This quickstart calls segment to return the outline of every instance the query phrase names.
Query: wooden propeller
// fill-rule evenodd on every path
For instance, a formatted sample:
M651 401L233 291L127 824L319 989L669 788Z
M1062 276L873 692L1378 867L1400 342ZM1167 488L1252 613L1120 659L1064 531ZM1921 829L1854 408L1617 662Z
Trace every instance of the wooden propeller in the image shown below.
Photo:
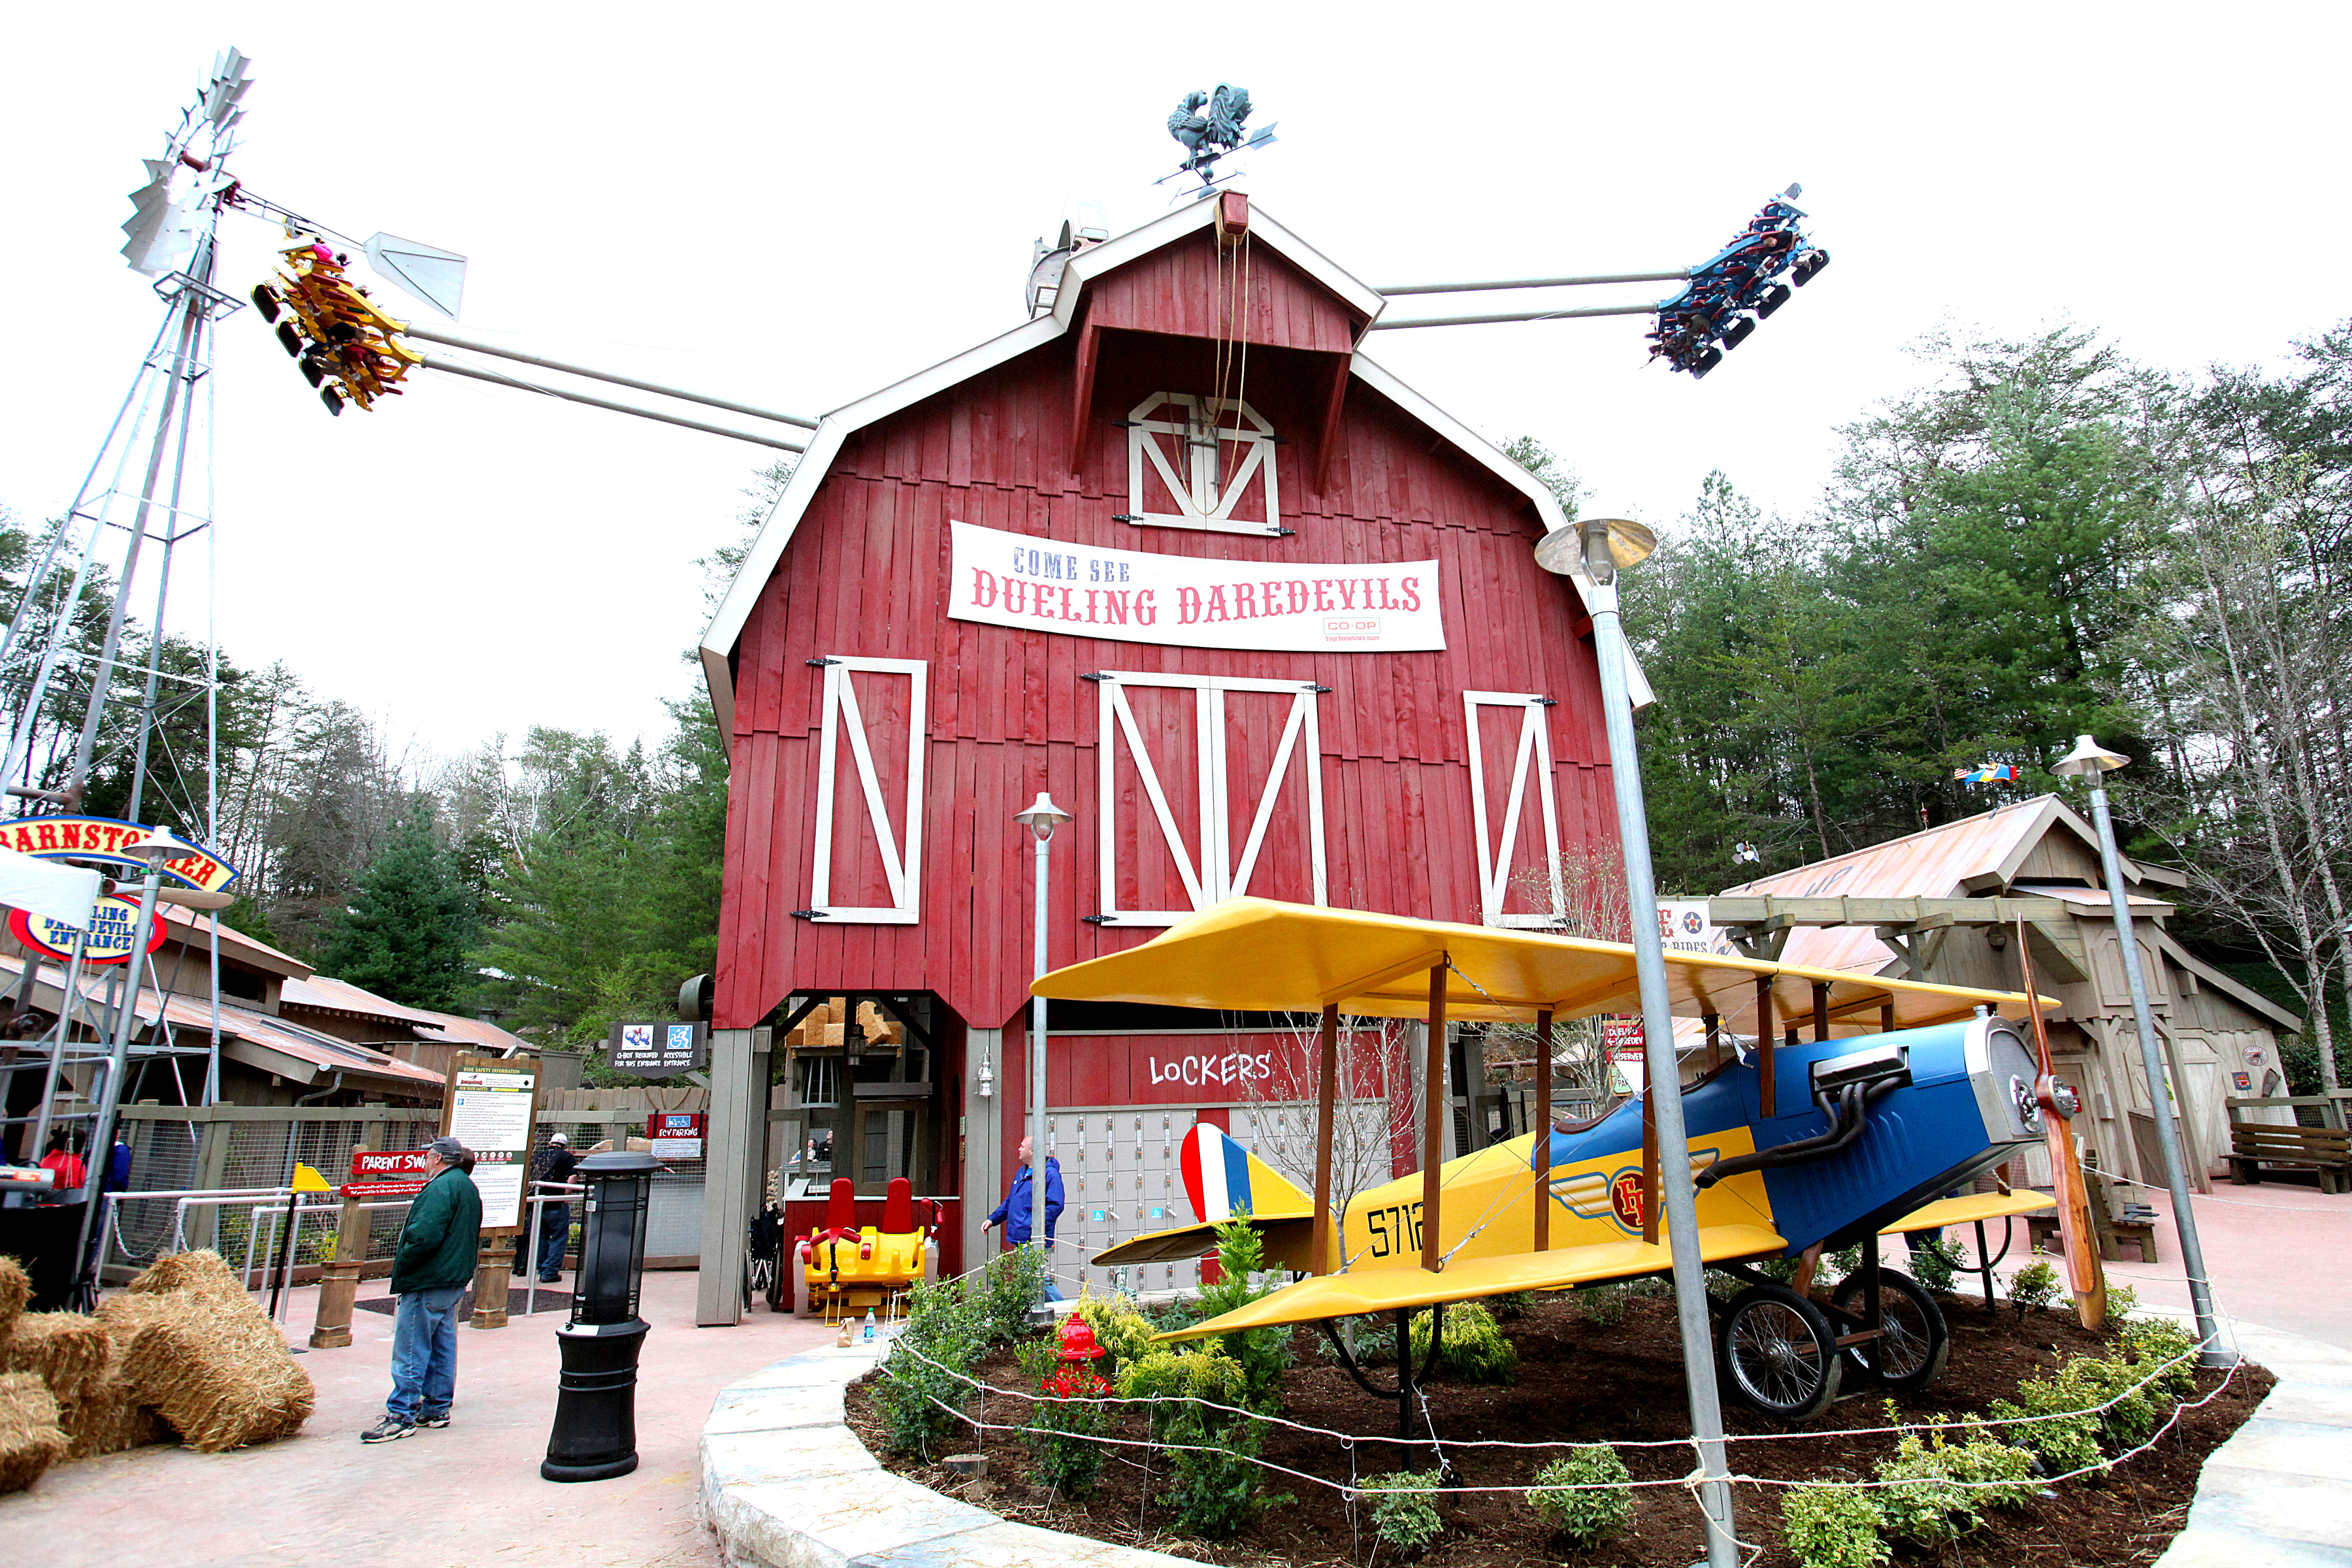
M2071 1130L2071 1117L2080 1105L2071 1090L2063 1091L2057 1081L2028 945L2026 921L2016 921L2016 938L2023 988L2027 995L2037 1061L2036 1096L2041 1110L2051 1166L2063 1256L2078 1320L2085 1329L2096 1329L2107 1315L2104 1274L2089 1205L2088 1191Z

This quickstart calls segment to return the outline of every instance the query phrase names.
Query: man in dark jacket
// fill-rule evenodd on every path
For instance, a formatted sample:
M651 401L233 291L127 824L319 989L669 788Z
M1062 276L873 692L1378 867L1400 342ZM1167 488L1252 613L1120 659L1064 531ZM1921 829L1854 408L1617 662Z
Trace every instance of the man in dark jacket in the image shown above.
M1031 1240L1034 1202L1033 1193L1033 1143L1024 1136L1017 1149L1018 1166L1007 1196L987 1217L982 1229L1002 1226L1006 1249L1022 1246ZM1064 1188L1058 1159L1049 1156L1045 1162L1045 1247L1050 1255L1059 1215L1065 1205ZM1051 1279L1049 1261L1045 1286L1045 1300L1058 1300L1063 1299Z
M393 1390L383 1422L361 1435L362 1442L376 1443L405 1437L420 1427L447 1426L455 1385L457 1310L477 1269L482 1209L478 1191L463 1168L469 1152L457 1138L444 1135L425 1148L426 1184L413 1201L398 1241L390 1289L397 1300L392 1361Z
M541 1254L537 1264L540 1283L557 1283L568 1246L571 1225L569 1203L559 1198L539 1205ZM530 1170L532 1184L564 1184L570 1181L581 1157L570 1149L568 1136L559 1131L534 1154ZM530 1260L527 1257L530 1235L528 1209L523 1228L515 1236L512 1274L521 1276ZM529 1196L548 1195L543 1188L533 1184Z

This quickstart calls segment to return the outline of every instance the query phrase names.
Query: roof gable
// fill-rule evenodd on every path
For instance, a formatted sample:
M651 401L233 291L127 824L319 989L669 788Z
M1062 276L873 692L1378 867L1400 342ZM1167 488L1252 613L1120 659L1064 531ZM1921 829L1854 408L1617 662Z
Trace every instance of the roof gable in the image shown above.
M1724 895L1830 896L1956 898L2000 891L2015 881L2051 831L2061 828L2097 853L2095 829L2056 795L2045 795L1724 889ZM2138 868L2126 858L2120 864L2126 884L2139 879Z

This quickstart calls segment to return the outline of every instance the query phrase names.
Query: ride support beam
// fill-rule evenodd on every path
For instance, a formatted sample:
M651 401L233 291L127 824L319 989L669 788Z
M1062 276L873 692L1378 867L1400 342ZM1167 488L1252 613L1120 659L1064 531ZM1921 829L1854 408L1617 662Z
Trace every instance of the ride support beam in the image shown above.
M1338 1067L1338 1005L1327 1005L1322 1010L1319 1033L1317 1145L1314 1198L1313 1267L1318 1275L1335 1272L1335 1239L1331 1199L1335 1126L1336 1080Z
M1654 1245L1658 1239L1659 1203L1659 1147L1655 1118L1655 1082L1654 1075L1645 1075L1643 1100L1642 1131L1642 1235L1644 1243Z
M1534 1158L1533 1249L1538 1252L1549 1249L1552 1102L1552 1041L1553 1014L1549 1008L1538 1011L1536 1022L1536 1132Z
M1812 1016L1815 1042L1826 1042L1830 1037L1829 984L1817 981L1811 984Z
M1896 1027L1895 1003L1891 995L1880 1005L1880 1033L1895 1032Z
M1776 1024L1770 975L1759 975L1756 984L1756 1021L1760 1116L1769 1119L1776 1115L1776 1079L1773 1053L1773 1035Z
M1434 1274L1442 1267L1441 1210L1443 1132L1446 1112L1445 1073L1447 1059L1445 1035L1447 959L1442 954L1429 971L1430 989L1427 1016L1427 1048L1424 1079L1424 1114L1422 1203L1423 1268ZM1404 1363L1401 1340L1400 1366Z
M1709 1012L1703 1016L1706 1036L1707 1070L1711 1072L1722 1063L1721 1017L1718 1013Z

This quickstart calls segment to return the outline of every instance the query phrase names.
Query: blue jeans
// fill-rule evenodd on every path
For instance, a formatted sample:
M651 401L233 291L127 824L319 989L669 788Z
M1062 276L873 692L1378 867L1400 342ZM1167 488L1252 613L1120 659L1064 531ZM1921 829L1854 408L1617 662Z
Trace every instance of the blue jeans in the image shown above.
M450 1411L455 1386L457 1309L467 1288L462 1285L411 1292L398 1298L391 1365L394 1391L385 1406L390 1416L413 1423L421 1417L445 1415Z
M560 1274L567 1252L571 1223L568 1204L550 1203L541 1206L541 1255L537 1263L538 1273L544 1278ZM530 1245L530 1232L526 1229L518 1234L514 1242L514 1272L522 1273L526 1264L525 1254Z

